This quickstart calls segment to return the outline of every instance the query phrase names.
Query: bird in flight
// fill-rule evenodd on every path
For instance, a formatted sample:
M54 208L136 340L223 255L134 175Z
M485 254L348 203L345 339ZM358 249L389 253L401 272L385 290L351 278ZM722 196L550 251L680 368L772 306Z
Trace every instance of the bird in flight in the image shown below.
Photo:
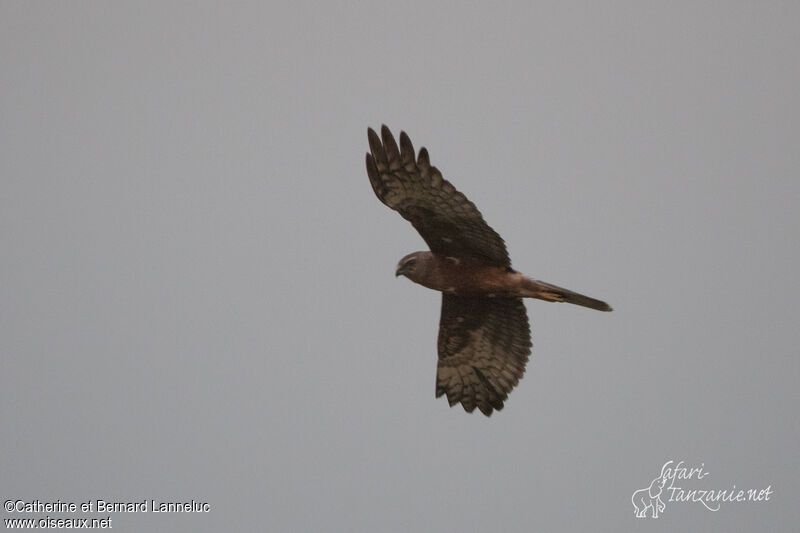
M522 298L534 298L552 302L566 302L601 311L612 311L607 303L551 284L529 278L511 268L511 263L504 241L484 220L478 209L431 165L427 151L423 146L417 155L407 134L401 131L398 145L389 129L383 125L380 136L369 127L368 134L370 152L366 154L366 169L372 188L381 202L396 211L416 228L430 249L409 254L402 258L396 268L396 276L402 275L425 287L442 292L442 303L438 339L438 362L436 384L436 398L446 394L450 407L460 402L468 413L477 408L486 416L502 408L509 393L522 378L531 350L530 326Z

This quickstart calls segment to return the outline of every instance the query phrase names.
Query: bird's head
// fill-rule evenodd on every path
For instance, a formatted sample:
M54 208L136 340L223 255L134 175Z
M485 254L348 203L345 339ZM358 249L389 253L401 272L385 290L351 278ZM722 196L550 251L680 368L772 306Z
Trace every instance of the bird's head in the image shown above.
M428 252L414 252L403 257L399 262L396 269L396 277L402 275L403 275L413 280L415 279L421 265L425 264L427 257L431 254Z

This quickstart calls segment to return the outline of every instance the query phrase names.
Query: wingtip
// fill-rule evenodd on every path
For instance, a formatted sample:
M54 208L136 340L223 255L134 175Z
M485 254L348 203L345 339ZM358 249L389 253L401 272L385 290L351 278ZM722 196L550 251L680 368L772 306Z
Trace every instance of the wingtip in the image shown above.
M368 128L368 139L370 150L372 154L375 159L381 162L385 162L386 158L384 148L380 138L376 132L372 128Z
M368 127L368 138L371 144L375 141L380 141L380 137L374 129L370 127Z
M430 162L429 155L427 150L423 145L420 149L417 159L417 164L424 168L430 168Z
M609 312L613 311L610 305L604 302L600 301L592 301L592 299L587 299L587 301L582 301L564 300L572 304L578 305L592 309L598 311L605 312Z
M375 184L374 183L378 181L379 173L376 165L375 160L371 153L367 152L365 159L367 173L371 183Z
M388 127L384 124L381 128L381 137L388 161L394 161L400 157L400 152L394 137Z
M401 157L404 163L413 165L415 162L415 154L413 145L409 137L406 132L401 130L399 137L399 143L400 147Z

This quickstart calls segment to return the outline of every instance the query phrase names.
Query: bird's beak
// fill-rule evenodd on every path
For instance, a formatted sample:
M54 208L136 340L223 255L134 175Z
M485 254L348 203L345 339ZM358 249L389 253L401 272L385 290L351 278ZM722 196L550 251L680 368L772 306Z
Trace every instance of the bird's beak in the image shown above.
M395 276L398 277L403 273L403 269L402 265L398 265L396 269Z

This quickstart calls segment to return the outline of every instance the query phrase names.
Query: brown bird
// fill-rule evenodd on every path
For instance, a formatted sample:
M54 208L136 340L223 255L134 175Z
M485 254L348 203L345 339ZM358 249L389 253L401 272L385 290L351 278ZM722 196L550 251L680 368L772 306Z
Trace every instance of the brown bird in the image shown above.
M450 407L460 402L469 413L477 407L486 415L503 408L504 402L523 375L532 346L528 319L522 298L527 297L553 302L566 302L602 311L613 310L606 303L545 282L530 279L513 269L504 241L484 220L475 205L453 187L430 162L427 150L423 146L417 157L408 135L401 131L399 148L389 129L383 125L380 138L370 127L367 134L371 153L366 153L366 168L374 192L381 201L413 224L431 250L410 253L399 261L396 272L423 286L443 293L438 342L436 397L446 394Z

